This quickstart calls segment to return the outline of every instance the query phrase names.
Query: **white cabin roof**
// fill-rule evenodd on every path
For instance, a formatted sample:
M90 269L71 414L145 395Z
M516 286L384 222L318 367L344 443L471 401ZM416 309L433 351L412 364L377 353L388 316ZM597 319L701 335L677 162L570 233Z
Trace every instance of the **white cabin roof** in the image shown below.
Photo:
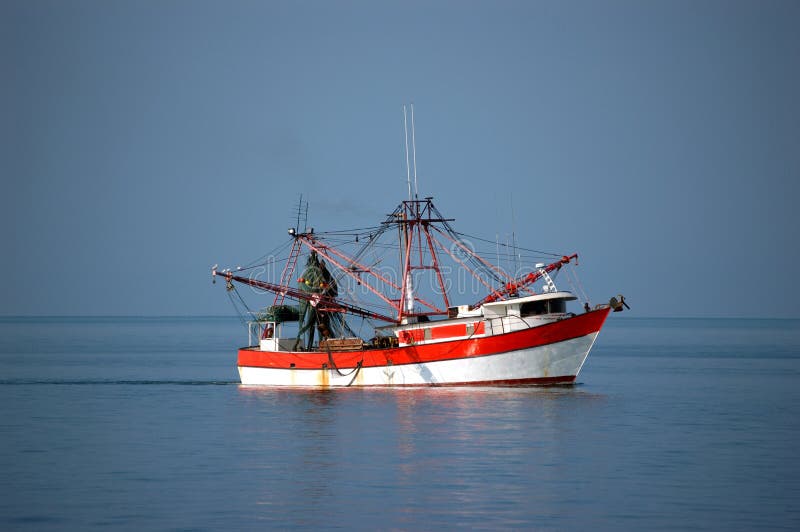
M482 307L497 307L502 306L517 305L530 302L537 301L555 299L564 299L570 301L578 299L570 292L562 291L548 293L536 294L528 296L487 303L483 303Z

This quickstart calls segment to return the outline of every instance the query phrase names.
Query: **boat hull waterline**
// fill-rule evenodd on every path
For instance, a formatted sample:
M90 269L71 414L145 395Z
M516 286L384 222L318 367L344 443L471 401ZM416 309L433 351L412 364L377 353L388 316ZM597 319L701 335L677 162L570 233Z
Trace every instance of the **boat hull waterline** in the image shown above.
M364 386L544 385L553 385L574 383L611 309L606 307L544 325L507 333L444 342L345 352L328 352L267 351L255 346L239 349L238 369L242 385L333 387Z

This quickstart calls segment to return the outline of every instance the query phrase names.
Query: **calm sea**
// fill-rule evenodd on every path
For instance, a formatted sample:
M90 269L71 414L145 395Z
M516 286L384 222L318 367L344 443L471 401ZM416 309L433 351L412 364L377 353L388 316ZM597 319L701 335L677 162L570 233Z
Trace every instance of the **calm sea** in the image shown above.
M468 528L699 530L800 529L800 320L639 319L611 316L574 387L530 388L281 390L244 388L236 384L235 347L246 343L246 330L233 318L184 318L0 319L0 530L261 530L271 528L411 529Z

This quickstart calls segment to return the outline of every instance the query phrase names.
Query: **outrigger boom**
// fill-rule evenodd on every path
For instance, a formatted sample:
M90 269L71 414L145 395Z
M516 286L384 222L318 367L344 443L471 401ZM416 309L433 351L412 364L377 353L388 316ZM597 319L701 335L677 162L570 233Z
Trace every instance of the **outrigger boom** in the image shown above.
M212 269L212 276L223 275L227 283L234 281L268 292L290 297L298 300L308 302L320 312L342 312L393 323L398 320L350 304L338 301L334 298L318 294L308 293L288 286L278 285L255 279L233 275L231 271L221 272Z

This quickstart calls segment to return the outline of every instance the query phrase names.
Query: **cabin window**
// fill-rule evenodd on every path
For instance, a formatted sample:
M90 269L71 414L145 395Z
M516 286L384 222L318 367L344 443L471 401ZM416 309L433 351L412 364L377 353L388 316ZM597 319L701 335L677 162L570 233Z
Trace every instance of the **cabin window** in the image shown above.
M544 300L528 302L521 305L520 313L522 317L550 314L565 313L566 311L566 299L551 299L549 300Z
M553 299L549 301L549 313L566 313L566 299Z
M547 313L547 302L544 300L540 301L534 301L521 304L520 315L523 317L539 315Z

